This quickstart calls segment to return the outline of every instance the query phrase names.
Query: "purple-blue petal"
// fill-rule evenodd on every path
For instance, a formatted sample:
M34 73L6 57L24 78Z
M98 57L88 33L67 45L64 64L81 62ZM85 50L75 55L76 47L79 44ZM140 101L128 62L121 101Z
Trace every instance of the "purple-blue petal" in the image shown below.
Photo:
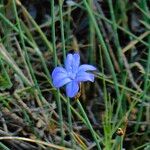
M72 68L73 60L73 55L72 54L68 54L65 61L65 67L67 71L68 72L72 72Z
M66 92L67 96L71 98L76 96L79 90L79 86L77 82L73 80L74 81L69 82L66 86Z
M52 75L53 80L57 75L59 75L67 77L67 73L65 69L62 67L57 67L53 70Z
M76 73L77 73L80 63L80 57L79 53L75 53L73 56L73 66L72 64L73 68L73 72Z
M71 79L67 77L62 77L61 75L56 77L53 79L53 84L55 88L58 88L63 86L68 83L72 81Z
M68 74L66 70L62 67L57 67L53 70L52 74L52 78L54 87L58 88L70 82L71 80L68 76Z
M80 62L80 55L77 53L73 54L68 54L66 59L65 62L65 67L67 71L68 72L72 73L76 73L78 70L78 69Z
M82 82L89 81L94 82L94 74L89 73L82 71L81 71L77 73L75 81L76 80L78 82Z
M80 66L78 70L78 72L91 71L97 70L96 69L94 66L86 64L84 64Z

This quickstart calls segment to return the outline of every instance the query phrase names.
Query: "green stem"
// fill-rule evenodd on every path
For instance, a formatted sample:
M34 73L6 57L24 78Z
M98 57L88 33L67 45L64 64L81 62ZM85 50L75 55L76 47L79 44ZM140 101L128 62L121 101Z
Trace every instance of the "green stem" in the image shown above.
M94 130L85 112L79 100L77 98L77 103L80 110L82 114L84 119L85 119L87 126L91 132L92 135L96 143L98 150L101 150L101 148L98 140Z
M108 66L112 74L114 80L116 92L118 99L119 101L120 99L120 94L119 89L117 85L118 82L117 79L114 69L114 67L111 60L110 55L108 51L107 47L105 43L99 28L93 13L90 8L86 0L83 0L85 5L85 7L86 7L90 17L91 17L92 23L93 21L93 26L95 27L96 33L97 33L100 44L101 44L104 51L105 56L108 64Z
M93 28L93 24L91 19L89 17L89 44L90 42L89 51L89 61L92 65L95 61L94 53L95 51L95 29ZM93 8L93 1L89 0L88 1L91 11Z
M112 21L112 25L114 33L114 41L117 49L119 64L122 71L123 64L122 53L122 52L119 40L117 30L116 21L113 8L112 0L108 0L110 11Z
M70 100L71 99L67 98L67 110L68 118L69 128L69 132L71 140L72 147L74 147L74 142L72 134L73 132L72 124L72 120L71 116L72 116L70 104Z
M54 64L56 68L57 65L57 57L56 44L55 29L55 20L54 5L54 0L51 0L51 9L52 23L52 36L53 50ZM63 122L62 107L61 101L60 98L59 90L57 90L56 93L56 98L58 107L59 121L61 133L61 143L63 146L64 142L64 135Z
M62 9L63 1L61 0L59 0L59 13L60 19L61 33L61 40L62 44L63 58L65 62L66 56L65 43L64 30L63 15ZM72 125L71 113L70 104L70 100L71 99L67 98L67 110L68 118L69 128L69 132L71 140L72 146L73 148L73 143L72 130L73 132Z
M149 46L147 46L148 50L147 61L144 78L144 89L142 93L142 101L145 101L146 99L146 94L148 93L149 89L150 82L148 81L149 77L150 69L150 34L147 38L147 40L149 44ZM149 14L148 5L146 1L141 1L140 4L142 6L141 9L142 10L146 13ZM140 107L140 110L137 117L137 122L141 122L140 121L142 117L142 112L144 111L144 107L142 104ZM149 25L150 21L150 17L149 19L144 13L143 17L145 22L147 22ZM135 127L134 132L135 133L137 132L139 128L139 124L137 123Z
M71 18L70 20L71 16L71 11L72 7L70 6L69 5L67 10L68 12L67 17L66 30L67 28L66 33L66 37L67 41L66 41L69 46L70 44L70 38L69 40L71 33L71 28L70 30L71 24Z
M62 11L62 7L63 1L61 0L59 0L59 13L60 19L61 33L61 39L62 43L63 57L65 61L66 56L65 43L64 30L63 18Z
M23 33L21 27L20 22L17 11L15 0L13 0L13 6L16 19L18 27L19 34L23 50L24 50L25 54L25 56L26 64L29 69L29 71L33 80L34 84L36 87L38 91L38 94L40 98L40 100L44 100L43 99L42 97L43 97L39 87L38 84L38 83L34 74L34 72L32 68L32 65L31 65L29 57L27 51L25 44L24 38L23 37Z
M20 4L21 7L28 17L33 25L37 28L36 29L39 33L43 41L43 43L44 41L47 47L51 54L53 51L52 46L50 42L47 38L46 36L38 25L34 20L30 14L28 12L24 6Z

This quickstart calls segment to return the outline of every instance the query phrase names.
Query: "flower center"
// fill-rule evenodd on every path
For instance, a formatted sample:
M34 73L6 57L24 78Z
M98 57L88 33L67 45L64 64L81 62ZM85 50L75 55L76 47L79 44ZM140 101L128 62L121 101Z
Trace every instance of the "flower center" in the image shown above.
M68 75L70 79L74 80L76 76L76 74L71 72L68 72Z

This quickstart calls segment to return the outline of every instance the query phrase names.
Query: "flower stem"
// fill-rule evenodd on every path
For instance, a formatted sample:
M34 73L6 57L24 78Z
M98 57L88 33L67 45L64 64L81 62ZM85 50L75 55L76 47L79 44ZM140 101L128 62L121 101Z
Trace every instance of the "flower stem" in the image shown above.
M66 53L65 46L65 42L64 29L63 16L62 8L63 2L62 0L59 0L59 10L60 22L61 36L62 47L63 53L63 58L65 61L66 57Z
M54 6L54 0L51 0L51 9L52 23L52 38L53 48L54 62L55 68L57 65L58 59L57 59L56 44L55 29L55 21ZM58 107L59 121L61 133L61 143L63 146L64 142L64 135L63 122L62 107L61 101L60 98L59 90L57 90L56 93L56 98Z
M67 98L67 108L68 120L69 128L69 132L71 140L71 144L73 148L74 146L74 142L72 134L73 133L72 124L71 114L72 116L71 111L70 104L70 100L71 99Z
M113 78L116 91L116 94L118 98L118 100L121 100L120 93L120 91L117 84L118 84L118 82L115 72L113 64L111 60L111 59L108 49L106 45L103 37L98 25L96 21L96 19L94 15L94 13L89 6L89 3L88 5L87 0L83 0L83 2L87 10L87 13L88 11L90 17L93 24L93 28L94 27L98 37L99 42L103 48L104 52L108 65L109 68Z
M63 16L63 12L62 8L63 2L62 0L57 1L59 2L59 9L60 23L61 37L62 47L63 55L64 63L66 58L65 41L64 30ZM70 105L70 100L71 99L67 98L67 111L68 117L69 131L70 136L71 140L72 147L73 147L73 143L72 130L73 132L72 127L71 112Z
M80 99L77 99L77 103L80 110L83 116L83 117L85 120L87 124L87 126L91 132L92 135L96 143L98 150L101 150L101 148L98 140L95 133L93 128L84 110L79 100Z

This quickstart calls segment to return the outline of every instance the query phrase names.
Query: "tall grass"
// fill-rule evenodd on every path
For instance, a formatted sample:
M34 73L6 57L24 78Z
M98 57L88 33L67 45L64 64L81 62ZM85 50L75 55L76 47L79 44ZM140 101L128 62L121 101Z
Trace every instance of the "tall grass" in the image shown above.
M3 0L0 1L0 27L1 31L0 46L0 125L0 148L8 150L12 148L18 150L23 148L38 149L102 149L113 150L126 148L127 149L143 149L149 148L150 110L149 102L150 98L150 38L149 25L150 21L149 12L148 1L138 1L133 2L125 1L115 1L109 0L100 2L87 0L79 1L72 4L59 0L58 1L52 0L48 3L49 19L39 22L32 16L28 10L29 5L35 5L31 2L25 7L24 2L17 0L8 0L7 6ZM78 100L67 98L63 88L59 90L54 88L51 79L51 73L55 66L63 66L68 52L72 49L78 50L81 56L81 62L95 65L97 68L95 75L96 80L93 84L87 83L81 85L81 95ZM42 8L46 3L41 2Z

